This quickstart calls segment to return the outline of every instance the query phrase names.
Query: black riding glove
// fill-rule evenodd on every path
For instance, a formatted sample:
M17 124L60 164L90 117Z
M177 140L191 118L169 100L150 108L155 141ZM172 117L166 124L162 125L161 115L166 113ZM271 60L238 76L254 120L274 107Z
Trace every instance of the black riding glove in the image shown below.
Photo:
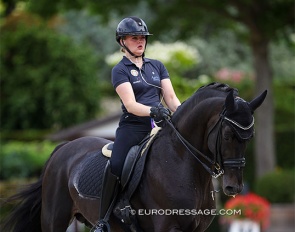
M162 127L165 121L164 119L170 119L171 115L171 113L168 108L163 107L159 106L161 107L152 107L150 110L150 114L151 118L153 118L157 126Z

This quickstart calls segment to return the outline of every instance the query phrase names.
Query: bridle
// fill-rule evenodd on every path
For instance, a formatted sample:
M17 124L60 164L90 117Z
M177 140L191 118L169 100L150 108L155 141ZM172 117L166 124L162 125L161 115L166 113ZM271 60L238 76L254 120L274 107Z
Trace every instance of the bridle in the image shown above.
M225 116L226 110L225 107L220 114L218 120L208 133L208 138L212 131L216 128L218 129L217 136L215 144L215 150L214 159L211 159L196 148L187 141L179 132L174 126L172 122L168 119L165 119L168 124L174 131L181 142L189 152L209 173L212 177L217 178L224 174L224 167L235 168L241 168L245 167L246 162L244 157L240 158L235 158L223 159L221 152L222 138L222 129L224 121L232 124L243 130L247 130L251 128L254 124L254 118L252 115L252 121L249 126L245 127L241 125L235 121ZM200 160L200 157L204 158L210 164L208 165ZM211 168L213 165L213 169Z

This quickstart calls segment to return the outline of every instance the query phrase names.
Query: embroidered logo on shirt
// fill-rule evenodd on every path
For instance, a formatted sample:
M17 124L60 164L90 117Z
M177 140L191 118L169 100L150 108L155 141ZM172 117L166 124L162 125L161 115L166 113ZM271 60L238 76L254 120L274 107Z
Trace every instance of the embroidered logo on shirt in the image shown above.
M155 72L152 72L152 77L153 81L160 81L160 80L159 76L155 76Z
M138 76L138 71L133 69L133 70L130 71L131 75L136 76Z

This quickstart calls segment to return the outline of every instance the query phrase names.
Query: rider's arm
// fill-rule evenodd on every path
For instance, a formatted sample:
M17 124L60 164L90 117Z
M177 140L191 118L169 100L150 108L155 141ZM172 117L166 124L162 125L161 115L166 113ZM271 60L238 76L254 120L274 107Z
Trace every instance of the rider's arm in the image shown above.
M172 112L175 112L178 106L182 105L181 104L175 93L174 89L171 82L169 78L167 78L162 80L161 79L162 95L164 96L164 100L168 107Z
M150 107L137 102L136 101L132 87L130 83L131 82L125 82L117 86L116 91L123 103L128 112L138 116L150 116Z

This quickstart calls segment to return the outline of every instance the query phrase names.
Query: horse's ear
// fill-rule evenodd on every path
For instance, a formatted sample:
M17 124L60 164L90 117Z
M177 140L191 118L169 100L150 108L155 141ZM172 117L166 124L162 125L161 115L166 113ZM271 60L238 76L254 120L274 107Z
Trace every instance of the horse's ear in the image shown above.
M249 106L253 113L261 104L262 104L265 99L265 98L267 94L267 90L264 91L264 92L254 99L249 103Z
M233 90L231 90L227 96L225 102L225 107L227 111L229 114L235 112L236 108L237 110L237 105L234 99Z

